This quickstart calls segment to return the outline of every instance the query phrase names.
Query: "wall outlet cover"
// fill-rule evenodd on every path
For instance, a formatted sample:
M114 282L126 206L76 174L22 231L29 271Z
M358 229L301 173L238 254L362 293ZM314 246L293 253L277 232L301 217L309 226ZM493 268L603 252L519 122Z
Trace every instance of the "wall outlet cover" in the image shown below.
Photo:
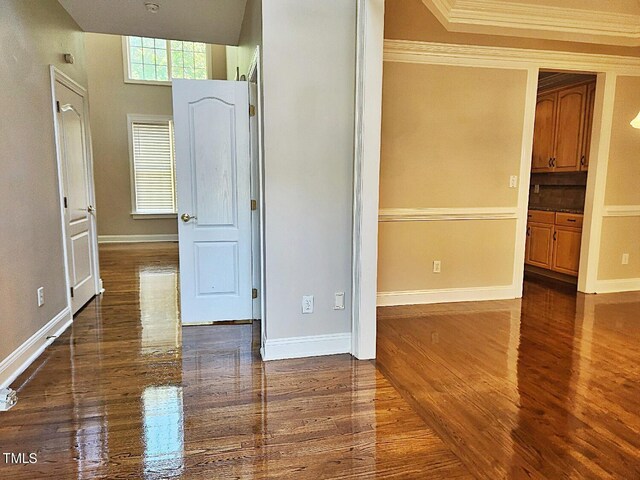
M313 313L314 307L314 296L312 295L306 295L302 297L302 313L305 314L309 314Z

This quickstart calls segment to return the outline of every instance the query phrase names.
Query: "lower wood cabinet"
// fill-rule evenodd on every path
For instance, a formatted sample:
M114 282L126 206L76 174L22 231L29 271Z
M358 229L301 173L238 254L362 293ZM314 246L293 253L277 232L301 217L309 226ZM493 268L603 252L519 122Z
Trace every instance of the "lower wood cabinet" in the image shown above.
M554 226L553 258L551 268L553 270L570 275L577 276L579 266L582 229L559 226Z
M552 260L553 250L553 243L554 225L550 225L534 223L529 223L527 229L527 243L525 251L526 263L543 268L550 269Z
M578 275L582 229L578 227L582 226L582 215L577 215L561 213L530 211L525 252L525 263L534 266L574 276Z

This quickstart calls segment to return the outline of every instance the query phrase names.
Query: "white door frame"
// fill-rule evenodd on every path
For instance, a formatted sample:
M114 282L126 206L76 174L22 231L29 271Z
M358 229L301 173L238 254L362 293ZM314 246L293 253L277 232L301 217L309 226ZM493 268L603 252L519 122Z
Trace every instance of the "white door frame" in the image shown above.
M261 55L260 46L256 46L247 74L247 81L248 85L254 81L257 86L257 96L255 108L257 117L258 154L256 159L251 152L251 163L253 168L253 163L257 160L258 164L258 179L251 178L252 185L257 181L258 198L257 198L259 217L259 266L254 263L255 256L252 254L252 268L260 268L260 284L253 286L258 289L258 296L260 299L261 343L261 352L264 347L266 336L266 310L265 301L266 297L265 293L266 287L265 278L265 236L264 227L265 223L264 180L263 126L262 97L263 99L262 84L262 76ZM255 135L250 130L250 136Z
M376 318L379 185L382 92L382 73L384 38L384 0L357 0L356 80L353 209L352 282L352 355L359 359L371 359L376 357Z
M376 299L380 142L383 59L388 57L401 62L525 69L529 71L527 106L523 143L517 229L513 288L521 297L524 266L524 253L526 233L526 206L530 184L530 178L525 168L530 160L530 137L532 138L535 99L538 69L547 69L598 73L586 200L578 287L580 292L591 293L604 290L597 276L600 251L602 220L612 207L605 207L604 199L617 75L640 76L640 60L634 57L613 56L551 51L404 41L389 41L385 54L384 29L384 0L358 0L357 9L356 98L354 170L352 316L352 354L360 359L374 358L376 351Z
M61 224L61 231L63 243L63 252L65 267L67 306L71 308L70 282L68 264L67 232L65 220L64 203L63 161L59 139L60 127L58 123L55 87L56 82L60 83L82 97L83 101L85 128L84 132L87 164L87 182L90 204L95 206L95 192L93 159L90 128L88 96L87 89L72 79L54 66L50 64L50 82L55 143L56 159L58 179L59 205ZM91 246L92 252L94 274L94 290L96 295L102 293L102 282L100 276L98 249L96 215L89 215L92 240Z

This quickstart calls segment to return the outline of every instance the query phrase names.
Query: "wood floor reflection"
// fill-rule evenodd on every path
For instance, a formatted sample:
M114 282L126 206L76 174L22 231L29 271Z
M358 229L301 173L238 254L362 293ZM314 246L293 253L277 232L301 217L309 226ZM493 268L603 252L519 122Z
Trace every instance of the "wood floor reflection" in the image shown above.
M237 479L473 478L454 454L371 362L357 362L347 355L320 358L263 363L258 356L259 324L180 328L178 320L177 283L177 249L174 244L103 246L100 253L106 293L89 304L76 318L73 325L12 385L18 392L19 402L11 411L0 413L0 443L2 452L37 452L37 464L8 465L0 457L0 479L169 479L174 478Z
M597 478L640 479L640 293L586 296L540 283L526 282L524 298L520 300L441 305L379 308L378 313L378 366L412 405L477 478L495 479L502 478L524 479Z

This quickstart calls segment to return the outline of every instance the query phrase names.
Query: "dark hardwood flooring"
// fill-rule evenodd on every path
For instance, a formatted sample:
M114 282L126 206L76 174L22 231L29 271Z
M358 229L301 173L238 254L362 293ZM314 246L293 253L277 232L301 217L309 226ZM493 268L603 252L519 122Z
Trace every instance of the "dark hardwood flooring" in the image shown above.
M460 461L371 362L358 362L347 355L263 363L258 355L259 324L179 327L177 300L177 248L171 245L116 245L101 247L101 267L107 293L91 303L77 316L73 324L13 385L20 399L11 411L0 413L0 444L2 452L38 453L36 464L9 465L0 456L0 479L283 479L426 478L457 479L472 478Z
M378 311L378 361L361 363L346 355L262 363L258 355L259 324L180 327L177 294L177 250L175 244L101 246L102 275L107 291L78 314L73 325L13 384L20 401L11 411L0 413L0 453L37 453L37 464L10 465L0 456L0 479L353 479L386 478L409 479L558 479L599 478L640 479L640 293L587 296L535 282L526 282L523 300L383 308Z
M380 308L378 314L378 366L411 404L477 478L547 479L592 478L640 479L640 293L632 293L586 296L552 284L528 281L523 300L422 306Z

